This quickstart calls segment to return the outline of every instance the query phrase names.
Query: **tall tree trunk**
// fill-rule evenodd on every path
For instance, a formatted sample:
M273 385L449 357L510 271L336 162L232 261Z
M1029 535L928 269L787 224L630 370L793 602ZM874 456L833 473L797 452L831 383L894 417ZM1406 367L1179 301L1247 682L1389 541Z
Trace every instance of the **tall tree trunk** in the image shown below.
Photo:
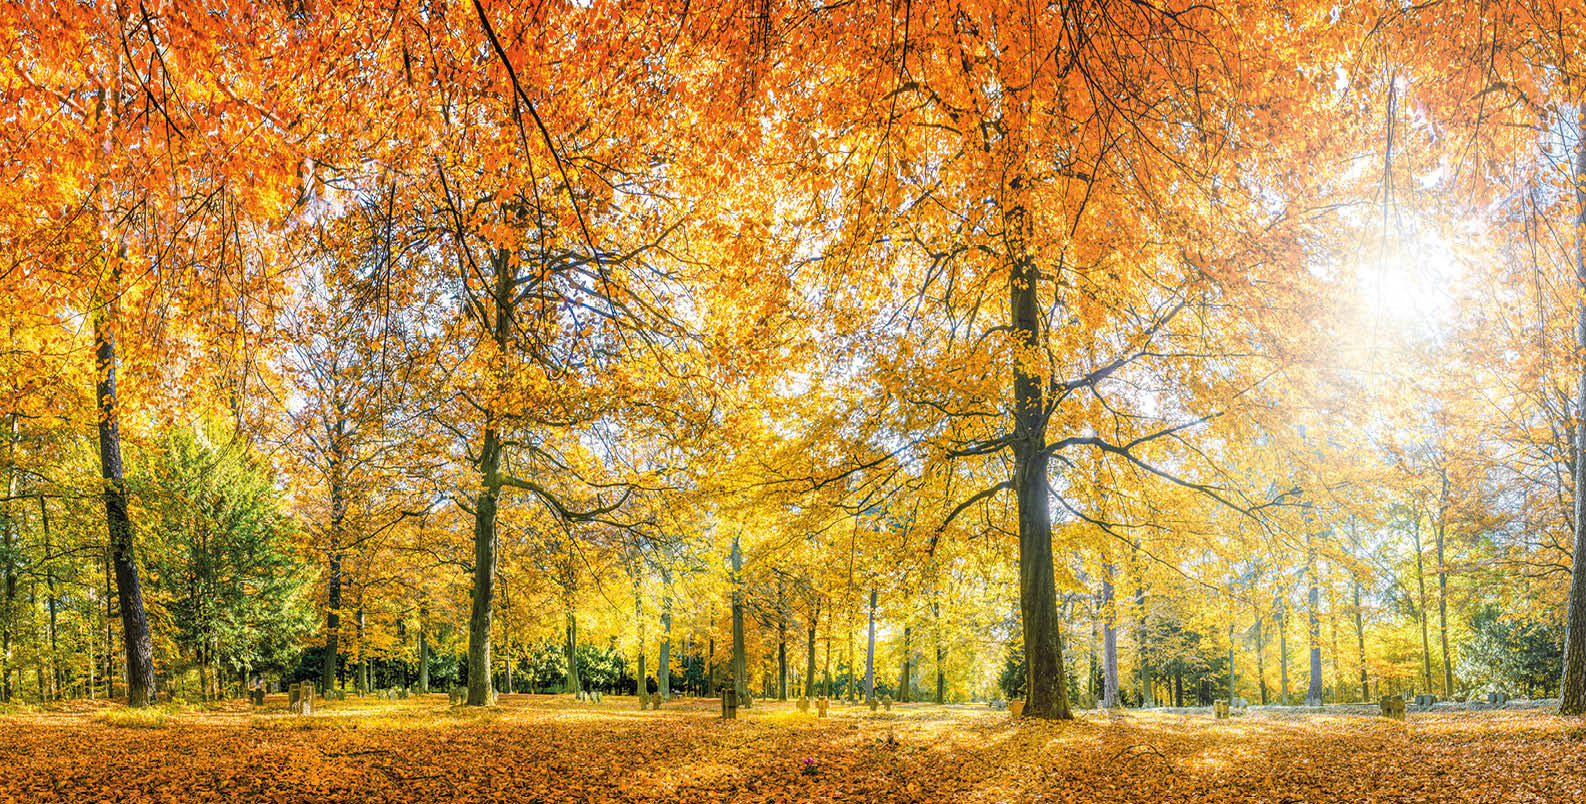
M566 633L565 648L566 677L567 681L566 692L570 693L575 695L583 689L578 664L577 646L578 642L576 614L570 602L566 605L565 616L565 629Z
M670 657L672 616L671 611L671 598L668 591L663 598L663 606L661 615L662 633L659 651L657 673L658 677L659 691L665 701L671 698Z
M831 616L833 612L828 614L826 625L825 651L823 657L823 668L822 675L823 697L832 698L832 686L831 665L833 630L835 617Z
M1443 669L1443 693L1445 699L1452 698L1453 688L1453 680L1448 635L1447 606L1447 573L1445 557L1445 546L1448 485L1446 466L1442 471L1442 497L1439 508L1439 516L1435 532L1435 545L1437 553L1437 568L1439 588L1439 627Z
M1055 719L1071 719L1065 679L1052 554L1046 433L1045 374L1023 358L1013 360L1013 434L1014 469L1011 483L1017 500L1020 580L1020 610L1027 675L1024 717ZM1010 327L1018 348L1033 356L1041 352L1040 271L1031 252L1029 240L1034 224L1029 202L1028 179L1017 165L1010 167L1003 189L1002 216L1009 284ZM1023 160L1022 149L1008 148L1012 160ZM1015 119L1013 129L1023 124Z
M1137 619L1136 631L1139 681L1141 692L1141 707L1154 707L1152 678L1149 659L1147 633L1147 615L1142 570L1139 558L1139 543L1135 542L1131 555L1132 566L1136 587L1135 602L1134 606Z
M1560 689L1560 713L1572 715L1586 714L1586 427L1576 426L1573 446L1574 493L1573 508L1574 543L1571 579L1568 597ZM1586 136L1578 137L1574 175L1577 207L1576 252L1577 304L1576 349L1586 353ZM1575 411L1577 420L1586 415L1586 368L1582 368L1577 389ZM1577 108L1577 132L1586 132L1586 104Z
M1307 705L1320 705L1323 699L1322 664L1320 638L1319 595L1319 582L1317 576L1316 550L1314 544L1315 536L1308 528L1307 535L1308 616L1309 660L1310 681L1307 696Z
M1289 679L1288 667L1289 661L1286 636L1287 614L1284 598L1280 594L1275 601L1275 616L1277 623L1279 635L1280 659L1280 704L1287 706L1290 700Z
M816 660L816 637L818 625L819 611L818 606L813 609L806 631L806 668L803 692L805 698L814 697Z
M1228 636L1229 640L1228 659L1229 670L1228 675L1228 697L1231 704L1237 695L1237 676L1235 666L1235 625L1232 618L1232 612L1230 612L1230 619L1228 625Z
M636 694L643 695L648 694L647 684L645 626L642 609L639 573L636 568L633 581L634 604L636 628Z
M1259 695L1262 706L1269 704L1269 698L1267 684L1265 679L1264 656L1265 637L1261 615L1252 598L1252 613L1254 621L1254 632L1256 644L1256 661Z
M490 706L494 698L492 679L491 635L496 567L496 533L497 503L501 485L499 436L493 421L486 428L480 456L482 487L475 501L474 556L471 610L469 624L467 706Z
M1111 580L1116 568L1109 563L1103 566L1102 595L1103 635L1103 668L1104 684L1102 704L1103 708L1112 708L1118 706L1119 680L1116 621L1117 617L1117 609L1114 586Z
M1426 692L1430 693L1432 688L1431 673L1428 614L1424 573L1424 558L1419 529L1419 516L1417 516L1411 531L1416 555L1416 573L1419 591L1420 627L1423 645L1423 678Z
M1357 641L1359 664L1359 672L1362 700L1369 701L1371 696L1366 664L1366 653L1364 637L1361 583L1358 572L1351 571L1353 603L1353 612ZM1360 547L1358 532L1355 519L1351 516L1351 548L1357 551Z
M105 578L105 676L107 688L107 698L114 698L114 642L114 624L116 616L114 609L115 594L113 584L110 552L107 547L102 556Z
M127 662L127 679L129 706L140 707L153 703L156 694L151 639L134 552L132 526L128 512L119 427L119 406L116 384L116 339L112 323L115 304L112 300L109 309L94 314L96 353L96 396L98 404L98 434L101 472L104 485L103 495L110 546L120 608ZM119 266L112 274L112 294L119 289ZM126 250L122 247L117 259L124 259Z
M910 701L911 682L912 682L911 628L906 625L903 634L903 647L901 668L897 699L900 703Z
M418 640L419 646L419 676L418 683L420 693L427 694L430 686L429 667L429 646L427 638L428 625L427 620L427 607L421 607L420 611Z
M735 533L730 556L732 575L732 613L733 651L730 672L734 695L741 701L745 696L747 689L747 663L744 628L744 593L742 571L741 537Z
M344 407L339 401L336 405L337 418L327 431L331 464L329 468L330 516L327 585L327 600L325 618L325 647L322 658L320 688L329 691L335 684L338 667L340 616L342 596L345 534L347 503L347 424Z
M483 438L478 457L481 485L475 507L473 582L469 631L468 706L492 705L494 699L491 646L494 597L497 572L497 528L498 500L504 480L501 470L502 450L497 412L490 409L486 415ZM494 276L492 291L494 314L492 338L498 354L507 354L512 344L511 329L515 290L511 268L511 256L506 250L496 250L491 259Z
M932 606L933 630L933 637L935 649L935 702L939 705L945 703L945 675L944 671L945 655L941 634L939 611L939 601L933 599Z
M784 599L783 584L779 577L777 588L778 671L776 689L778 700L783 701L787 700L788 665L786 648L788 613Z
M874 700L874 659L876 639L875 628L875 615L877 603L877 591L873 588L870 592L866 672L865 681L865 701Z
M18 576L16 560L17 528L9 510L17 502L19 477L15 465L19 428L17 411L12 411L8 417L6 470L7 468L6 503L0 503L0 564L0 626L0 702L10 701L13 693L9 663L15 618L15 605Z

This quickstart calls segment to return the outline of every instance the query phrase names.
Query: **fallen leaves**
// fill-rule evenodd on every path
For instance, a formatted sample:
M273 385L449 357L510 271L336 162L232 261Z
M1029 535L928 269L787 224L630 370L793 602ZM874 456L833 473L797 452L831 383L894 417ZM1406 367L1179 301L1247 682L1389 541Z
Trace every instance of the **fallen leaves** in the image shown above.
M683 701L662 712L630 710L618 699L604 706L574 706L550 696L502 696L503 705L482 712L447 708L435 696L397 703L335 702L313 717L255 713L242 707L210 712L165 713L164 729L118 728L106 714L51 712L0 718L0 754L8 759L0 779L0 802L436 801L635 802L988 802L1015 801L1079 802L1488 802L1581 800L1586 794L1586 753L1576 737L1580 722L1532 711L1413 716L1408 725L1358 716L1250 717L1226 721L1179 715L1092 716L1070 724L1019 722L977 708L904 705L889 716L873 716L861 707L836 707L824 721L768 701L728 722L713 717L714 701Z

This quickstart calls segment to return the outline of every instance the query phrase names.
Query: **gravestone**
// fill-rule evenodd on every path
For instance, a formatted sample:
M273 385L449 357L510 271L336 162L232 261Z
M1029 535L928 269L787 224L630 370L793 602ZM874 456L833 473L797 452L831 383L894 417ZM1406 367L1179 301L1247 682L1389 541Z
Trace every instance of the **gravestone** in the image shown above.
M641 692L637 695L638 701L638 707L640 710L644 710L648 708L648 702L649 694Z
M466 687L460 687L454 686L449 689L449 705L456 706L466 703L468 691Z
M721 694L722 718L727 719L737 719L738 700L733 688L730 679L728 684L722 688Z
M1023 700L1016 700L1008 702L1008 710L1013 718L1017 719L1022 717L1022 713L1025 703Z
M802 697L798 698L796 703L797 707L800 712L808 712L810 706L810 702L808 698Z
M1427 694L1422 694L1415 697L1415 705L1420 706L1425 706L1429 707L1435 705L1438 700L1435 695Z
M597 690L590 693L589 695L590 699L593 702L598 704L602 701L603 693Z
M315 687L313 682L302 682L291 685L289 692L289 711L295 714L306 715L312 714Z
M659 710L662 700L660 693L650 694L649 698L650 708L653 710Z
M1227 719L1230 715L1230 706L1228 701L1223 699L1216 699L1213 704L1214 712L1214 716L1218 719Z
M742 695L740 701L740 705L744 708L752 708L753 702L753 697L749 692L745 691Z
M890 695L882 695L882 703L884 707L889 712L893 702L893 700Z
M827 698L823 697L817 701L818 717L823 718L827 717L829 703Z
M253 705L258 706L264 705L265 690L261 687L256 687L249 690L250 698Z
M398 690L398 698L402 700L408 699L409 695L409 690L405 687Z
M1388 695L1381 697L1379 704L1381 708L1381 717L1400 720L1405 720L1405 701L1401 695Z
M1503 706L1508 703L1509 697L1506 692L1498 691L1488 692L1487 701L1490 705L1499 706Z
M877 711L879 704L879 700L873 697L867 700L867 702L870 710L873 712Z
M345 690L336 690L336 696L338 701L345 701L347 694Z

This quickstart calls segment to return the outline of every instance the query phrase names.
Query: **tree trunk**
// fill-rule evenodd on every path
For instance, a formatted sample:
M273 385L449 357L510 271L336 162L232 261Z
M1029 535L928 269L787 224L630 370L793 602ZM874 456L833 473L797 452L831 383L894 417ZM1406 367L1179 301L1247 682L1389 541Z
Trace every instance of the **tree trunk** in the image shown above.
M935 702L939 705L945 703L945 675L944 671L945 653L941 637L941 630L939 618L939 602L934 599L932 605L933 627L933 637L935 645L935 661L936 685Z
M1364 638L1361 584L1357 573L1351 572L1353 600L1353 609L1359 660L1359 671L1362 701L1370 701L1371 697L1366 664L1366 652ZM1351 547L1359 550L1359 541L1355 520L1351 517Z
M1152 691L1153 687L1147 645L1147 616L1143 583L1143 576L1139 560L1139 544L1135 542L1131 556L1134 576L1136 582L1135 609L1137 620L1136 632L1139 681L1141 692L1141 707L1153 707L1154 703Z
M338 668L340 613L342 593L343 550L347 506L346 467L346 435L347 425L343 408L338 402L336 422L328 428L331 464L329 468L330 496L330 516L327 585L325 648L322 659L320 687L327 691L333 688Z
M430 686L429 669L429 645L427 639L427 608L421 608L420 614L418 640L419 644L419 676L418 683L420 693L427 694Z
M912 680L911 643L911 631L909 626L905 626L903 636L903 645L900 678L896 699L900 702L905 702L909 700L910 685Z
M732 597L732 613L733 649L730 672L734 696L741 701L747 690L747 664L744 629L744 614L741 542L739 535L735 533L730 556L731 562L733 592Z
M633 580L634 603L637 641L636 646L636 694L642 695L648 694L647 681L645 631L645 623L643 617L639 574L636 568Z
M1420 626L1423 645L1423 678L1426 692L1430 693L1432 687L1431 674L1429 638L1423 551L1419 531L1419 516L1417 516L1411 532L1416 555L1416 572L1419 590Z
M101 471L104 484L103 498L123 629L127 662L127 681L129 706L140 707L153 703L156 693L151 640L132 541L133 531L128 512L119 427L119 404L117 399L115 336L111 320L113 312L102 311L94 315L96 350L99 449ZM113 291L120 282L112 279ZM125 257L124 246L117 259Z
M1256 645L1256 659L1259 695L1262 706L1269 704L1268 688L1265 680L1264 657L1264 641L1265 637L1262 618L1252 599L1252 611L1254 622L1254 630Z
M818 624L819 610L817 607L813 612L806 630L806 668L803 693L804 698L814 697L816 660L816 637Z
M1560 687L1560 713L1571 715L1586 714L1586 427L1576 426L1573 446L1574 474L1573 523L1575 529L1571 579L1567 601L1566 624ZM1586 136L1578 141L1574 175L1578 210L1576 239L1577 309L1576 348L1586 352ZM1578 384L1575 411L1577 419L1586 415L1586 369L1582 369ZM1586 104L1577 109L1577 131L1586 131Z
M1447 576L1445 556L1446 516L1448 485L1446 467L1442 471L1442 499L1439 509L1439 517L1435 533L1435 545L1437 553L1437 568L1439 588L1439 628L1443 667L1443 695L1445 699L1451 699L1453 694L1453 680L1448 635L1447 606Z
M1118 706L1119 680L1117 649L1116 616L1117 610L1114 585L1111 581L1116 568L1110 563L1104 565L1102 586L1103 642L1103 668L1104 684L1102 704L1103 708L1112 708Z
M1275 617L1278 625L1280 648L1280 703L1285 706L1289 705L1290 698L1288 665L1289 657L1287 649L1286 632L1287 619L1285 601L1281 595L1275 600Z
M490 706L494 697L491 668L491 633L496 573L496 533L497 501L501 486L499 437L493 422L486 426L480 457L482 487L475 502L474 557L471 612L469 622L467 706Z
M1309 662L1310 681L1307 694L1307 705L1320 705L1323 699L1322 666L1320 637L1319 596L1319 584L1317 576L1316 551L1314 545L1315 535L1307 531L1308 614Z
M576 614L569 602L565 612L566 635L565 648L566 677L567 683L566 692L577 695L582 689L581 680L579 672L577 650L577 629Z
M1071 719L1065 681L1052 554L1046 433L1045 374L1023 358L1014 360L1012 395L1014 468L1011 483L1017 501L1018 519L1021 621L1027 672L1025 718ZM1028 243L1034 225L1027 178L1015 163L1008 172L1003 189L1003 227L1008 275L1010 326L1017 348L1033 355L1041 353L1041 319L1039 292L1041 274ZM1008 146L1011 160L1024 159L1020 149Z
M865 684L865 701L874 700L874 659L876 638L875 629L875 614L877 603L877 591L873 588L870 593L870 600L868 626L867 658Z
M0 559L4 562L0 569L0 621L0 702L10 701L13 693L9 663L15 618L15 603L18 578L16 560L17 529L13 519L6 509L15 504L18 496L18 478L15 455L19 429L17 411L12 411L9 415L7 438L7 479L6 492L8 501L0 505Z
M1228 636L1229 640L1228 659L1229 668L1228 673L1229 680L1228 685L1228 698L1231 703L1236 696L1237 682L1237 676L1235 668L1235 626L1230 611L1230 620L1228 626Z
M659 693L665 701L671 698L670 661L670 634L672 622L671 607L671 599L669 593L663 598L663 607L661 616L662 634L657 667Z

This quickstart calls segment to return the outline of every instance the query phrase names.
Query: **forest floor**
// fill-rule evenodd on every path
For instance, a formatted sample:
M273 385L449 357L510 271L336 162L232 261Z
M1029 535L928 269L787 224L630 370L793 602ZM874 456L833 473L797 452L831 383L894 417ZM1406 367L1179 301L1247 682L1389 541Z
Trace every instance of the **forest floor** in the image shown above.
M397 701L355 700L325 703L309 717L286 714L284 696L272 696L261 710L236 701L204 709L165 706L148 716L103 703L84 702L0 716L0 802L551 802L1004 802L1576 802L1586 800L1586 719L1561 718L1538 710L1411 714L1405 723L1355 715L1247 716L1218 721L1204 714L1084 713L1073 723L1018 721L983 706L895 705L889 713L834 704L829 719L797 711L791 703L758 702L735 721L719 720L713 699L674 700L661 711L640 711L633 697L609 697L601 704L578 703L569 696L503 695L497 707L450 708L442 694Z

